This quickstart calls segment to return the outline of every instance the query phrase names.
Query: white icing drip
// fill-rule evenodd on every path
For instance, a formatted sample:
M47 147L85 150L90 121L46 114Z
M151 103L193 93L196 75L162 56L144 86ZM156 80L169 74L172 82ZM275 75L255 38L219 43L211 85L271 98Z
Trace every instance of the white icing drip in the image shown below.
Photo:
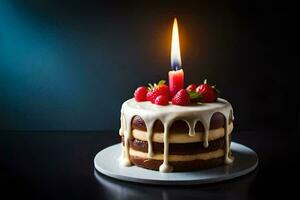
M208 140L208 136L209 130L210 129L206 128L205 127L204 138L203 146L206 148L209 146Z
M225 129L225 150L224 163L226 164L230 164L234 161L232 157L231 156L230 146L229 131L228 127L229 119L228 120L229 116L229 115L225 117L225 121L226 120L224 131Z
M204 140L203 145L206 149L209 145L208 141L208 137L210 126L210 122L211 118L214 113L209 113L208 115L204 117L203 115L202 118L199 120L202 122L204 129Z
M230 110L230 115L229 119L230 117L233 122L234 120L233 110Z
M125 135L123 133L124 129L123 131L124 125L125 121L124 123L125 118L124 120L124 115L121 111L120 123L121 121L121 126L119 130L119 135L121 136Z
M173 167L169 165L168 159L169 151L169 129L173 122L177 120L184 120L187 124L189 128L189 135L191 136L195 135L195 127L197 122L200 121L203 125L205 130L204 139L204 146L208 148L208 136L211 117L212 117L214 113L219 112L223 114L226 120L225 135L226 144L225 147L225 157L224 162L228 164L232 162L230 155L230 145L228 129L229 116L232 116L232 108L230 103L223 99L219 98L217 102L197 105L185 106L178 106L174 105L162 106L155 105L148 102L136 102L133 98L123 103L121 111L121 122L120 135L124 135L124 145L122 154L123 154L121 163L126 166L131 165L129 151L129 141L132 136L131 123L133 116L139 116L143 119L147 128L148 158L153 155L152 143L153 127L156 120L160 120L163 124L164 128L164 159L163 164L159 167L160 172L171 172Z
M131 164L129 152L129 141L131 138L132 137L131 122L133 116L125 114L125 112L122 107L121 114L123 119L121 123L122 127L121 128L122 133L120 134L124 135L124 143L122 155L121 164L124 166L131 166Z
M124 136L124 146L122 143L122 152L120 160L120 164L124 166L130 166L131 164L130 160L129 159L129 155L125 153L129 151L130 150L127 151L124 149L128 148L129 150L128 140L128 134L124 134L124 132L127 133L125 121L124 114L121 110L121 118L120 116L121 126L119 131L119 135L122 136Z
M190 128L189 126L190 129L192 128L192 132L191 130L189 131L190 133L189 134L190 136L194 136L196 133L195 129L197 122L197 120L194 120L192 123L192 127L190 126L189 124Z
M154 120L153 122L147 125L146 124L147 132L147 136L148 152L148 158L151 158L153 155L152 139L153 133L153 126L155 122Z
M195 136L196 132L195 133L195 128L197 121L198 120L191 120L187 121L189 120L184 120L188 126L189 128L189 136Z
M123 149L121 163L121 165L126 166L131 166L131 162L129 158L129 141L125 133L124 140L124 145L122 149Z
M162 164L159 168L159 171L162 172L171 172L173 169L173 167L169 165L169 159L168 161L169 153L169 132L170 124L173 122L167 122L165 123L164 124L164 159Z

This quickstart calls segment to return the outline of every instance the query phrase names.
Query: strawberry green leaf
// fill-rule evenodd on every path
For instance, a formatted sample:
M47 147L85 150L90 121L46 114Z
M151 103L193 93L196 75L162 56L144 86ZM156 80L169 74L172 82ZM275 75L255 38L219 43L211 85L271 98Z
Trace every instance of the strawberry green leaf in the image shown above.
M199 102L200 101L202 97L201 94L200 94L197 92L189 91L191 92L188 92L190 100L192 101L190 102Z
M158 83L158 85L161 85L166 83L166 81L164 80L160 80Z
M150 83L148 83L149 87L148 85L148 90L150 91L154 89L154 86Z
M200 96L202 95L197 92L188 92L189 94L190 101L195 103L200 102L202 97Z

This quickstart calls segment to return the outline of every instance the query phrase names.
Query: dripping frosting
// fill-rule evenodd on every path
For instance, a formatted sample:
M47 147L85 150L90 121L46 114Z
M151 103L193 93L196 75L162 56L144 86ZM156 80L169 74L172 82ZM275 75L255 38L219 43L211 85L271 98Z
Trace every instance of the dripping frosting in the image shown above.
M203 139L203 146L208 148L209 144L210 121L214 113L218 112L222 113L225 118L224 137L225 135L225 148L224 163L229 164L233 162L230 151L230 142L229 135L232 128L229 124L229 121L233 119L233 113L231 104L224 99L218 98L218 102L200 104L188 106L179 106L175 105L161 106L155 105L150 102L137 102L133 99L130 99L123 103L121 111L121 126L119 134L124 137L124 145L122 145L122 154L120 162L123 166L131 166L130 157L129 140L133 137L131 124L134 117L139 116L144 120L147 131L147 136L148 150L147 157L152 159L153 155L152 143L153 135L153 129L155 121L160 120L164 126L163 139L164 147L163 162L159 168L159 172L171 172L173 168L169 163L169 130L172 124L177 120L182 120L186 122L189 128L188 136L192 137L196 136L195 127L198 121L202 123L204 128Z

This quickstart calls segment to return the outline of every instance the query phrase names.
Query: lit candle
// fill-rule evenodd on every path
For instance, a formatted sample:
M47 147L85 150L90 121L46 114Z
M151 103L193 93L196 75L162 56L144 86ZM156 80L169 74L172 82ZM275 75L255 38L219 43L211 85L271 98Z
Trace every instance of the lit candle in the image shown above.
M169 84L170 96L173 97L179 90L183 89L184 85L184 73L183 69L181 69L182 64L181 61L180 49L179 38L178 25L176 17L174 20L172 34L171 53L171 66L172 70L170 71L169 72Z

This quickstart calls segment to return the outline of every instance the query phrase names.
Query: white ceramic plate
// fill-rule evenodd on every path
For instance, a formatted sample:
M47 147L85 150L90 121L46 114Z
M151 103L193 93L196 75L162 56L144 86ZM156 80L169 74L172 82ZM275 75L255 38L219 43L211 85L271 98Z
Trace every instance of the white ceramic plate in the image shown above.
M257 167L258 163L258 158L256 153L251 149L243 145L233 142L232 141L231 146L232 153L235 159L234 163L230 165L225 165L218 167L210 169L192 172L183 172L163 173L134 166L128 167L124 167L119 165L119 158L121 154L121 144L111 145L113 146L108 147L101 151L95 156L94 161L95 168L104 175L121 180L141 183L150 184L177 185L185 185L193 184L210 183L222 181L232 179L246 174L252 171Z

